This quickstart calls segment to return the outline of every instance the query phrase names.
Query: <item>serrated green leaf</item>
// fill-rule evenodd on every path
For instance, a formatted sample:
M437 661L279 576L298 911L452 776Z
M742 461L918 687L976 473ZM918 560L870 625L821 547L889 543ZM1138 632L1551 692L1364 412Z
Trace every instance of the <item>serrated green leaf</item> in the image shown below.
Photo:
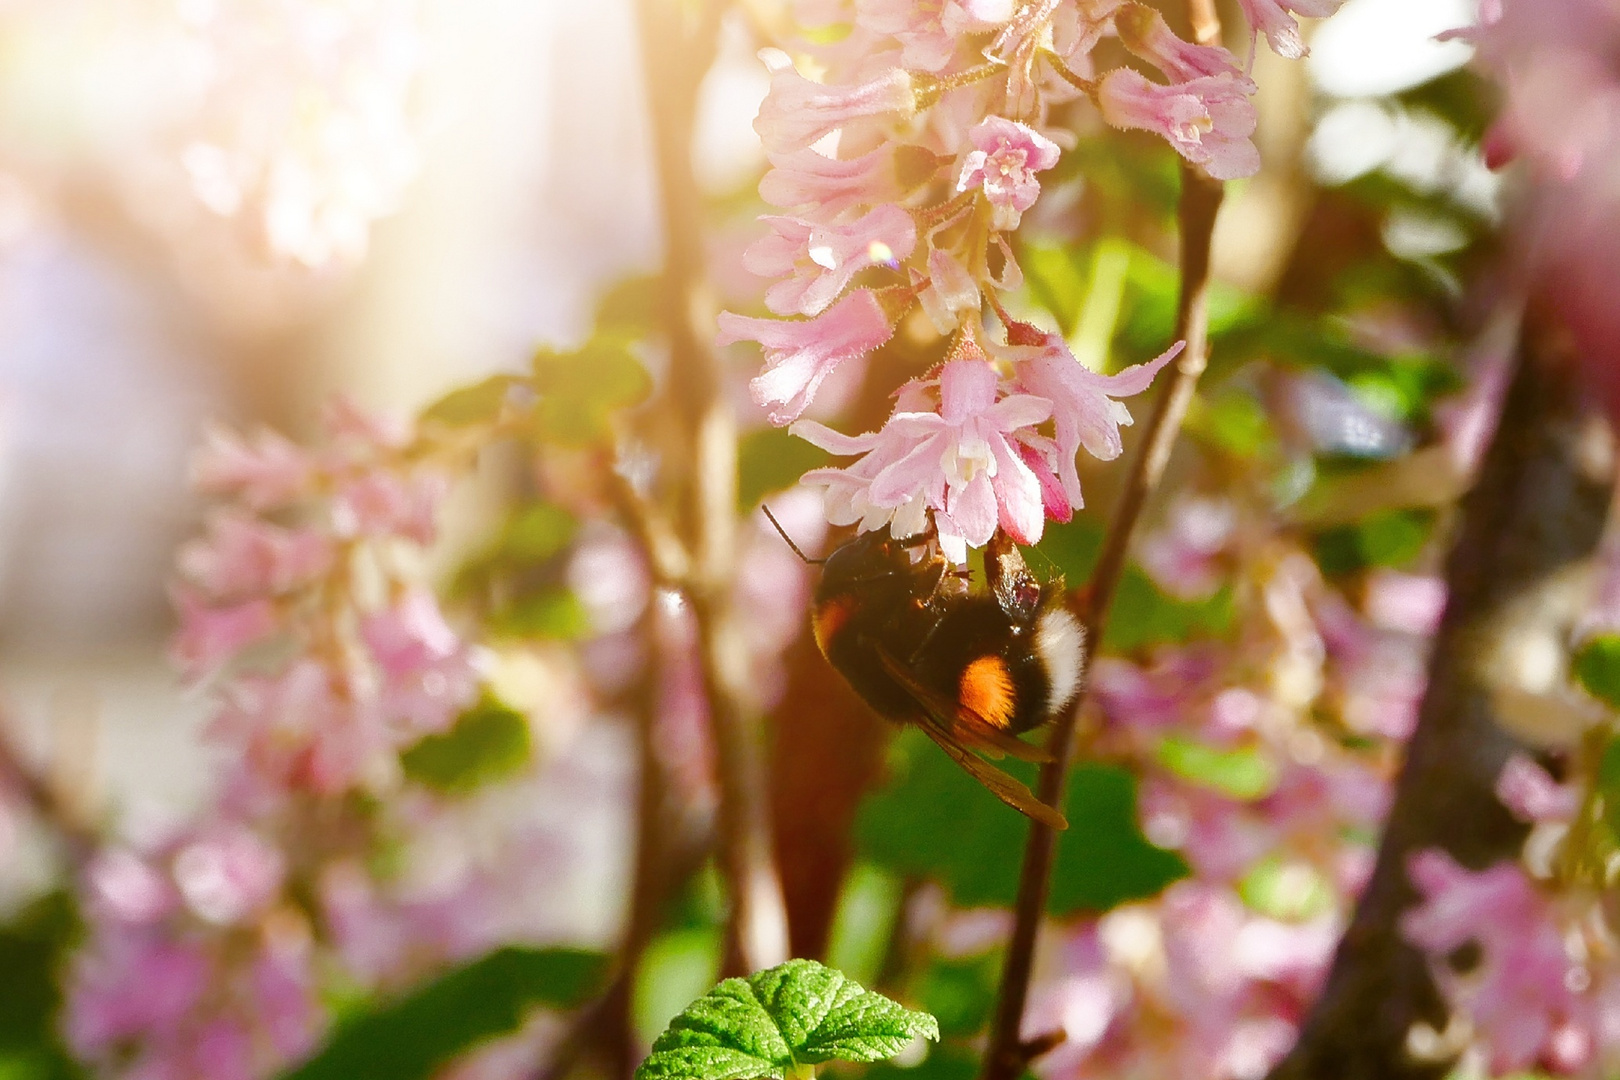
M420 414L423 423L435 423L450 427L464 427L493 421L498 417L511 389L526 382L517 376L503 374L492 376L475 384L453 390L430 405Z
M605 956L571 949L530 949L507 946L470 963L339 1029L317 1056L282 1075L282 1080L426 1080L459 1054L485 1040L517 1030L534 1007L575 1008L597 992L608 970Z
M1274 789L1277 779L1276 764L1257 747L1219 748L1178 736L1170 736L1160 741L1156 756L1161 764L1183 778L1241 800L1247 801L1262 798Z
M1605 634L1593 637L1577 653L1574 659L1573 672L1578 683L1590 694L1613 708L1620 709L1620 635ZM1616 771L1620 774L1620 763ZM1615 744L1611 744L1611 752Z
M835 970L813 961L797 959L742 979L728 979L684 1009L654 1043L651 1054L636 1071L636 1080L746 1080L765 1077L783 1078L795 1068L837 1060L868 1062L892 1057L917 1037L939 1039L938 1025L932 1016L907 1009L888 998L865 989Z
M401 755L401 763L406 775L419 783L450 793L465 793L520 772L529 762L531 754L531 733L527 719L520 713L493 697L487 696L461 716L450 730L424 737Z

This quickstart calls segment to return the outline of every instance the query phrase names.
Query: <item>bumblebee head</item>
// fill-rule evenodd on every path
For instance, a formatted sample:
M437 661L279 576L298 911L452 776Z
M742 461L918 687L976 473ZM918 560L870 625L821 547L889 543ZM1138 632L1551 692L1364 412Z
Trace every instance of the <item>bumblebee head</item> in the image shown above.
M873 601L914 599L925 602L933 597L944 579L948 566L934 542L932 531L903 539L895 539L882 529L862 534L835 550L825 561L817 593L818 598L828 598L857 592Z

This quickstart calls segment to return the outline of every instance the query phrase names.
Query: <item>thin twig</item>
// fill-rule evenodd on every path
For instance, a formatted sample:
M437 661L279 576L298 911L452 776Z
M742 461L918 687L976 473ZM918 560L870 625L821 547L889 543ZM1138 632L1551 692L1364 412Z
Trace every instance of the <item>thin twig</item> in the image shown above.
M100 844L99 837L54 785L30 766L13 742L13 730L8 717L0 714L0 792L10 790L18 794L39 820L59 837L68 858L76 866L86 863Z
M1104 631L1111 602L1123 573L1130 541L1141 511L1161 480L1198 381L1207 363L1207 293L1211 240L1224 189L1184 163L1180 207L1181 281L1176 336L1186 342L1146 429L1142 445L1116 505L1099 558L1083 597L1084 657L1088 669ZM1031 821L1021 872L1013 932L1008 949L983 1074L984 1080L1014 1080L1042 1047L1021 1042L1021 1027L1032 971L1035 945L1050 886L1056 839L1054 829ZM1042 768L1037 795L1048 805L1061 808L1074 746L1074 732L1088 693L1084 689L1073 708L1058 719L1047 746L1054 760Z
M688 444L681 448L690 467L682 492L679 532L692 562L686 592L696 620L720 794L718 820L721 868L730 901L723 966L727 973L747 972L779 962L787 956L786 911L772 849L759 719L745 704L745 648L729 609L736 527L737 435L716 356L708 344L713 314L703 275L702 201L692 169L692 137L697 89L715 54L723 3L712 0L697 10L668 0L637 0L643 59L663 217L665 259L660 314L670 352L669 398Z

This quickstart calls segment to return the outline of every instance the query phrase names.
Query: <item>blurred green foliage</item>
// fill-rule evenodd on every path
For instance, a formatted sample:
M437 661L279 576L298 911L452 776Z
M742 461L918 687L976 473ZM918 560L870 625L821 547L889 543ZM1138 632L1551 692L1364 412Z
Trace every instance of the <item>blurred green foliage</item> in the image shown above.
M1375 566L1403 568L1413 563L1431 540L1438 517L1433 510L1408 509L1372 514L1356 523L1330 528L1318 534L1314 544L1316 560L1324 573L1331 575L1347 574Z
M1221 588L1205 599L1188 601L1168 596L1141 567L1129 564L1119 583L1101 644L1106 651L1123 654L1161 643L1184 643L1201 638L1220 638L1230 629L1234 615L1231 589ZM1037 550L1060 571L1069 587L1076 587L1088 580L1102 547L1103 527L1094 520L1078 518L1067 524L1049 524Z
M578 521L565 510L551 503L533 502L513 509L491 543L459 568L451 587L453 597L475 603L483 614L485 628L495 637L575 641L588 635L591 629L586 611L564 579L565 559L578 532Z
M56 1026L61 994L57 979L80 932L79 918L70 895L56 891L39 898L24 907L10 923L0 928L0 1080L76 1080L87 1075L73 1060L61 1042Z
M1158 743L1156 753L1159 763L1183 779L1239 800L1250 801L1262 798L1274 790L1278 777L1277 765L1260 748L1253 746L1221 748L1180 736L1167 736Z
M791 434L784 428L765 427L746 434L739 441L738 507L741 512L750 512L769 494L793 487L808 470L831 464L832 458L826 452Z
M600 990L609 965L604 955L578 950L504 947L444 975L394 1001L341 1025L315 1057L282 1075L283 1080L426 1080L447 1062L485 1040L516 1031L535 1007L570 1009L579 1006Z
M924 877L940 882L959 906L1013 904L1028 821L975 782L918 732L908 731L895 740L890 756L891 782L863 802L856 825L857 846L863 857L899 875ZM1125 901L1151 896L1188 871L1181 857L1150 844L1141 834L1136 817L1136 781L1130 773L1112 766L1083 763L1072 770L1063 809L1070 827L1060 835L1048 911L1060 915L1084 911L1105 911ZM1035 770L1023 762L1004 762L1007 771L1032 784Z
M1602 634L1593 637L1580 648L1574 657L1573 674L1583 689L1612 708L1620 710L1620 635Z
M400 756L406 776L429 787L451 794L464 794L519 773L529 764L532 750L529 722L523 714L486 693L479 702L460 716L450 730L424 737Z

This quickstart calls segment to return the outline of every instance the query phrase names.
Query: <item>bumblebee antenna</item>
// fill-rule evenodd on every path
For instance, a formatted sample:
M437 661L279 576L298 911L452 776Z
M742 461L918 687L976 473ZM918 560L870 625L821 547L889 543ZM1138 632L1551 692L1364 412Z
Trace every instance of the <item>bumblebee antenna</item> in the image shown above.
M779 534L794 553L807 565L822 565L826 560L809 558L788 534L767 505L761 503L761 509Z

